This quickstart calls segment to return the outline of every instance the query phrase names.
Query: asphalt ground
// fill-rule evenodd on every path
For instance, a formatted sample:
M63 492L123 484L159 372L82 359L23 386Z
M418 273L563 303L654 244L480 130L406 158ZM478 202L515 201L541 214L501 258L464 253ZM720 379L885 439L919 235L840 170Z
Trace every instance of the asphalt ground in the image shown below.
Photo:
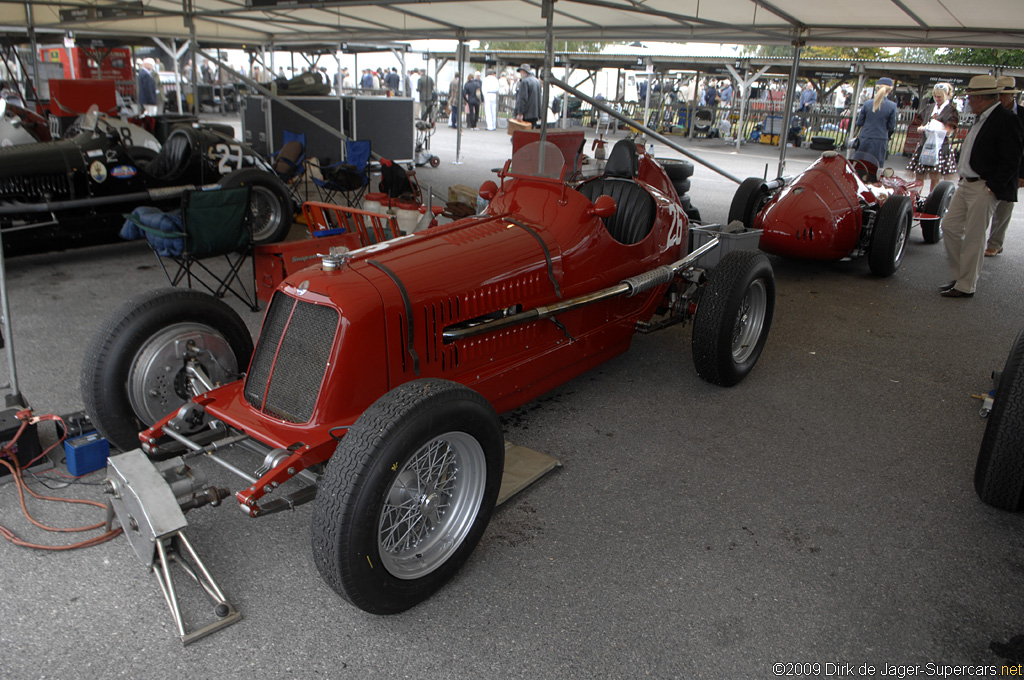
M253 520L229 506L190 512L188 535L244 620L183 649L156 583L123 539L74 552L44 553L0 543L0 676L7 678L656 678L813 676L844 675L950 674L952 666L1010 666L1024 658L1023 518L982 505L973 491L972 475L985 423L973 394L986 392L1021 326L1024 253L1019 209L1003 255L986 259L978 294L971 300L941 299L936 287L949 279L942 245L925 245L915 229L900 271L887 280L870 276L865 260L828 264L772 259L778 288L775 321L759 364L743 383L727 390L701 382L692 368L689 327L636 337L629 352L502 418L508 440L560 458L564 466L498 509L479 547L459 574L435 596L403 615L370 616L344 603L318 577L309 552L310 507ZM84 347L108 314L134 292L162 285L162 276L147 246L131 243L7 259L7 276L20 387L38 414L80 410L79 373ZM511 146L503 131L464 133L461 164L454 164L454 132L442 126L431 142L442 164L418 171L423 184L477 186L505 161ZM738 153L721 142L700 140L688 147L741 176L775 173L778 149L751 144ZM690 193L707 221L724 221L735 184L699 167ZM55 544L82 537L41 533L21 518L13 487L0 484L0 522L27 539ZM102 510L31 504L40 520L74 526L102 520ZM54 494L100 499L100 472ZM791 149L788 172L797 172L815 157L814 151ZM185 598L194 623L209 620L204 600ZM214 482L237 489L237 478L207 466ZM261 317L233 304L255 330ZM679 156L656 145L658 156Z

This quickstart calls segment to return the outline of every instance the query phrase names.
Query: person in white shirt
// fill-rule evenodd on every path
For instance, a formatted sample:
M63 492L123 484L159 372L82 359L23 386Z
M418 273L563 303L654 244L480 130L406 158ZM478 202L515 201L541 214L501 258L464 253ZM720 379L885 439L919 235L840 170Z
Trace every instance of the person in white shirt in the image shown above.
M486 127L487 130L495 130L497 126L497 103L499 91L499 81L492 69L488 69L485 76L482 81L481 89L484 101L484 108Z

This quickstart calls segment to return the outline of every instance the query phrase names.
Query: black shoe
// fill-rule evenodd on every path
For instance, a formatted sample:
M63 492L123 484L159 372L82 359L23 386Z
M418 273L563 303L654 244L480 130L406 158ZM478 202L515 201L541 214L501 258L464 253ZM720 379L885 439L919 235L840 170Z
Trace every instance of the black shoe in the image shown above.
M944 292L954 287L956 282L955 280L954 280L940 286L939 289L940 292Z
M970 298L974 296L974 293L967 293L959 290L955 288L950 288L945 290L940 293L941 296L949 298Z

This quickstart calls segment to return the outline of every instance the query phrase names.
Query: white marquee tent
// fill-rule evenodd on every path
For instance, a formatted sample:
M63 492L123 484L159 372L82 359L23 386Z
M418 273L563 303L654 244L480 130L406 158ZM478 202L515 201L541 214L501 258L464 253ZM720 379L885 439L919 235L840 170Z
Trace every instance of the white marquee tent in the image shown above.
M438 0L428 1L360 0L139 0L118 2L71 0L0 0L0 25L5 33L29 32L31 26L37 33L72 32L80 36L152 36L164 38L194 38L206 43L263 45L275 42L391 40L417 38L454 38L492 40L542 39L547 33L542 0ZM551 25L557 39L651 40L788 44L795 40L812 44L883 45L1014 48L1024 44L1024 0L857 0L556 0Z

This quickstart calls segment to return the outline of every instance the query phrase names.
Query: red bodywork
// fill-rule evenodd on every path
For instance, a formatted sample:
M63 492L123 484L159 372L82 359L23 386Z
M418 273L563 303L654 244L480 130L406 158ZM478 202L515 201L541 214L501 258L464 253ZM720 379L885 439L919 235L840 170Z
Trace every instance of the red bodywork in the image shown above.
M328 460L345 430L377 399L396 386L418 378L437 377L462 383L484 395L500 413L517 407L628 349L638 321L649 320L663 301L668 283L630 297L614 298L559 314L558 321L538 320L447 343L441 331L512 310L530 309L588 294L677 259L685 253L687 221L671 183L659 165L641 152L637 181L657 202L652 231L641 242L628 246L614 240L586 197L552 174L568 176L576 159L565 163L555 144L545 145L547 177L521 173L523 156L538 151L541 144L525 146L502 173L502 183L483 214L353 251L339 268L330 272L320 263L289 276L274 294L247 378L214 390L195 400L212 416L270 446L290 450L290 456L236 496L250 515L260 514L259 499L302 469ZM285 373L296 373L291 354L315 355L324 352L323 372L314 386L315 404L299 417L274 403ZM314 311L333 320L328 350L316 349L316 334L304 331L289 336L289 325ZM140 435L143 443L155 441L170 416ZM265 386L258 380L268 372Z
M765 252L788 257L819 260L839 260L856 254L861 243L866 209L877 209L889 195L908 195L917 201L921 183L906 181L896 177L882 177L878 183L865 184L847 159L834 152L826 152L794 180L775 195L754 219L754 228L763 230L758 247Z

